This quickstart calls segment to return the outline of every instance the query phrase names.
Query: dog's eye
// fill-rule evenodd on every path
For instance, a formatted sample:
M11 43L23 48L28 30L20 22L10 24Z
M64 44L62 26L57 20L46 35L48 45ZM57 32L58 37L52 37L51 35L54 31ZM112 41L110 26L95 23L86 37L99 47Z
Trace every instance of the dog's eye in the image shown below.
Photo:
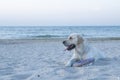
M71 40L72 38L73 37L68 38Z

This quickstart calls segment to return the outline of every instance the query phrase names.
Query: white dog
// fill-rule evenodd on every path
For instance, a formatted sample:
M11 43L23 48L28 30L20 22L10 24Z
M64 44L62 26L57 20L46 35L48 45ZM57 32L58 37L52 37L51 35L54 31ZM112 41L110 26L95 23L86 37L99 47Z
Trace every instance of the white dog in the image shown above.
M78 33L74 33L70 35L67 40L63 41L63 44L67 47L66 50L73 50L74 52L73 51L73 56L71 58L67 63L66 66L72 66L72 64L78 60L81 60L90 58L94 58L96 60L100 58L101 58L105 57L99 52L97 51L99 50L96 50L89 46L88 45L81 35L77 34Z

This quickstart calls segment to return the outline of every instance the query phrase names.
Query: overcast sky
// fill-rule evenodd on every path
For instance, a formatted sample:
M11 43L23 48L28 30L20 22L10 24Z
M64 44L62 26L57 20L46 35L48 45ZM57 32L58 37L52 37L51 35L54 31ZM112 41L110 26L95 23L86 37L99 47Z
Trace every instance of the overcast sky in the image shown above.
M0 26L38 26L64 26L73 26L71 25L79 26L83 26L88 25L86 26L99 25L120 25L120 0L0 0Z

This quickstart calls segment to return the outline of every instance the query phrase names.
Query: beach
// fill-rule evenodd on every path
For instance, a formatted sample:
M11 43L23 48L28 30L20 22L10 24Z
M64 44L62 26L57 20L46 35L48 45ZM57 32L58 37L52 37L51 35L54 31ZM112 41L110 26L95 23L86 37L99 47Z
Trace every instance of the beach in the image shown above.
M120 80L120 0L0 0L0 80Z
M99 40L101 39L93 40L91 39L87 41L94 47L95 47L101 51L103 51L107 56L107 58L103 60L101 60L94 64L89 66L77 67L65 67L65 64L67 60L71 57L72 53L67 51L65 53L64 48L65 48L62 42L65 39L1 39L0 42L0 80L120 80L120 41L118 38L117 40L113 39L111 40L105 39Z

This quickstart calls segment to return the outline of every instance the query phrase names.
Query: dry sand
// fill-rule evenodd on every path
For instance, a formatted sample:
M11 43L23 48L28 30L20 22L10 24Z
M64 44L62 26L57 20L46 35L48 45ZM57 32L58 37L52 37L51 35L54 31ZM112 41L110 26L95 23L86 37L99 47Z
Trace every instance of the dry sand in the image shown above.
M120 80L120 40L89 40L90 44L95 47L102 51L107 55L107 59L98 61L98 62L93 65L89 66L79 67L65 67L64 65L66 60L68 60L72 54L71 52L64 52L64 47L62 43L62 39L58 40L60 39L49 40L45 39L47 40L0 40L0 80Z

